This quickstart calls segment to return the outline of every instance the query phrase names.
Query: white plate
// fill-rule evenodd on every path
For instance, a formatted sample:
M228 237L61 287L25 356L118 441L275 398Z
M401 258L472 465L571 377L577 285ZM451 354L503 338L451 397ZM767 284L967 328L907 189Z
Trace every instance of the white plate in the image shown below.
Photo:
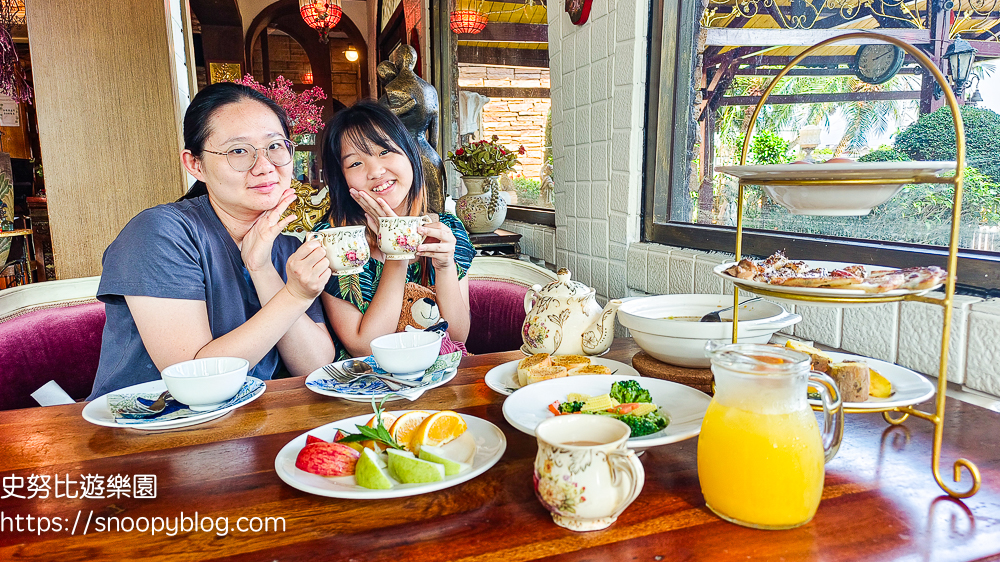
M301 434L283 447L275 459L275 469L279 477L290 486L309 493L330 497L352 499L380 499L406 497L441 490L473 479L492 467L501 457L506 448L506 438L499 428L485 420L460 413L469 428L461 437L443 447L459 459L464 452L472 465L470 470L457 475L450 476L439 482L423 484L400 484L389 490L374 490L361 487L355 483L354 476L336 477L324 477L306 472L295 467L295 460L300 450L305 446L307 435L313 435L325 440L332 440L338 428L353 433L357 432L356 426L365 424L372 418L372 414L365 414L327 424ZM398 415L410 410L392 411Z
M497 366L489 370L484 378L486 384L493 390L504 395L511 395L520 388L517 379L517 366L520 360L513 360ZM640 373L630 366L617 361L595 357L591 357L591 364L608 366L617 375L636 377L641 377Z
M547 408L554 400L564 401L570 392L598 395L609 392L612 382L631 379L627 376L617 375L582 375L544 381L527 386L510 395L503 404L503 413L508 422L518 430L533 436L538 423L554 416ZM684 385L644 376L639 382L641 386L649 391L653 400L670 421L665 429L650 435L629 439L628 446L633 449L642 449L684 440L699 434L703 418L711 399L708 395Z
M921 403L935 395L935 387L927 378L907 368L880 360L860 356L834 352L828 352L835 362L850 361L863 361L891 382L893 393L887 398L870 397L864 402L844 402L844 408L881 410ZM818 400L809 400L809 404L818 406L822 403Z
M859 290L832 288L796 287L770 284L751 280L739 279L724 272L738 262L727 262L713 268L713 273L725 280L733 283L742 289L753 292L755 288L792 295L809 295L819 297L834 297L862 299L868 297L897 296L927 293L941 286L943 282L930 288L913 290L909 289L896 289L881 293L871 293ZM803 260L810 269L822 267L828 270L840 269L854 264L843 262L808 260ZM864 265L868 273L881 270L896 270L892 267L872 265ZM808 306L833 306L842 307L845 303L816 303L810 302Z
M344 399L349 401L370 403L373 399L391 401L403 399L416 400L427 390L441 386L452 380L457 375L457 368L453 367L446 370L442 379L424 386L410 390L405 387L398 392L384 392L372 394L353 394L318 388L310 385L311 382L322 380L334 380L321 369L316 370L307 376L305 384L308 389L321 395ZM347 360L333 363L338 367Z
M181 428L207 422L223 416L229 412L254 400L264 393L266 386L262 385L259 389L242 401L219 410L197 414L180 419L175 419L159 422L150 422L139 424L122 424L117 422L108 406L107 395L100 396L87 404L82 413L84 419L94 424L109 427L152 431ZM108 394L121 393L139 393L158 394L167 390L163 380L157 380L135 385L121 389Z
M825 164L737 165L716 166L717 171L739 178L748 183L754 180L765 180L769 181L784 180L795 181L806 180L878 179L891 180L917 178L935 178L948 171L955 171L956 161L907 161L905 162L856 162L832 164Z
M796 215L846 216L868 215L873 208L892 198L902 187L904 183L934 182L945 172L955 170L956 162L857 162L834 164L795 165L718 166L718 171L740 178L744 184L760 183L770 198ZM886 183L852 184L843 182L852 180L878 180ZM803 181L822 181L822 184L796 185Z

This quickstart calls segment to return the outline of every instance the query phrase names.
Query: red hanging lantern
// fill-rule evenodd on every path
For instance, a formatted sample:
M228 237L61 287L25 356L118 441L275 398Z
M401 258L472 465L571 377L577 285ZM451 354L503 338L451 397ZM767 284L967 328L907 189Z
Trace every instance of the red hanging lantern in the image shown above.
M312 72L307 72L303 74L302 79L302 83L310 85L313 84L314 78L314 76Z
M299 0L300 14L307 25L319 32L321 43L327 43L334 27L335 27L342 17L342 12L340 0Z
M457 10L450 13L450 27L453 32L460 33L476 34L481 32L485 28L487 21L486 15L476 10Z

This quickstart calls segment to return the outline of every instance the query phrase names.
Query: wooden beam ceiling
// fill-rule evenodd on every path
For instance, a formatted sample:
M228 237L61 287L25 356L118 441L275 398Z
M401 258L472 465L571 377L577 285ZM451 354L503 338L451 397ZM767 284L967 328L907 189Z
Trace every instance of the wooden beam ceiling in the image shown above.
M458 34L458 40L463 41L492 42L533 43L547 43L547 36L548 26L544 24L511 23L489 22L479 34L470 34L466 33Z
M549 68L548 50L544 49L506 49L490 47L479 47L457 46L457 58L459 63L479 64L505 66L516 66L538 68Z

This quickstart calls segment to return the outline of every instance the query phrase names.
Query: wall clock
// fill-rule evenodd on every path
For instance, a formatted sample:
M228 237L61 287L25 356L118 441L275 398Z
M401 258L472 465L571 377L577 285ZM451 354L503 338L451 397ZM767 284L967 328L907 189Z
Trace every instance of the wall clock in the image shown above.
M568 13L573 24L578 25L583 25L587 20L590 13L593 0L565 0L565 11Z
M896 75L902 66L905 56L904 51L895 45L880 43L863 45L858 48L855 59L854 70L857 78L867 83L875 85L884 83Z

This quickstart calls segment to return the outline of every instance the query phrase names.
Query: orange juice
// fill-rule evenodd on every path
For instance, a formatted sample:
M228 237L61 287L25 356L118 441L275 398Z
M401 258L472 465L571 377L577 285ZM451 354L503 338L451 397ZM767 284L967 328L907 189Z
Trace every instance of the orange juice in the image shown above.
M752 411L724 405L713 399L705 415L698 443L698 473L703 494L709 508L724 519L752 527L770 529L792 528L808 522L814 516L821 498L824 479L824 451L819 430L813 412L807 408L784 409L780 411Z

